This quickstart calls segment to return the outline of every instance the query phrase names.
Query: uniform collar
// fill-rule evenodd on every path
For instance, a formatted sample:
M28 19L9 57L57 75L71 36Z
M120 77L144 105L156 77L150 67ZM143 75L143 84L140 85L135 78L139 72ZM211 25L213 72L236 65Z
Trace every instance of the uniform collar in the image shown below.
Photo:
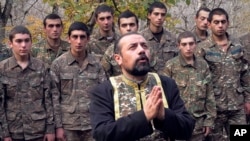
M78 62L77 61L73 55L72 54L70 50L69 50L65 53L68 66L72 65L74 62ZM94 64L93 58L94 59L92 55L88 54L86 50L86 56L83 62L83 66L87 66L89 64Z
M16 57L15 59L14 54L11 58L10 56L9 63L10 69L14 69L16 67L20 67L20 66L17 62ZM32 70L36 70L37 69L36 65L35 67L34 58L30 56L29 59L29 63L27 67L28 68L30 68Z
M181 66L186 67L191 67L189 66L196 68L197 68L197 63L195 55L193 55L194 63L193 65L187 63L181 54L179 53L178 57L179 55L179 59Z

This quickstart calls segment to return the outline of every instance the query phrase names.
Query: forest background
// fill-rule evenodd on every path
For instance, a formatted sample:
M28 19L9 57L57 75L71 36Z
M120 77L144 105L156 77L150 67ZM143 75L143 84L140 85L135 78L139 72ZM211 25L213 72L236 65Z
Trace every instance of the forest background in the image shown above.
M8 32L13 26L20 25L24 25L29 28L32 34L34 43L44 37L42 21L47 14L56 13L62 17L64 25L64 32L61 38L66 39L67 35L66 35L69 25L74 21L81 21L87 23L87 24L91 30L95 28L94 16L93 16L95 8L102 3L109 5L115 10L115 17L114 24L117 25L117 17L123 10L129 9L135 13L140 19L139 26L139 30L144 29L147 25L147 18L146 20L148 4L156 0L0 0L0 47L4 46L7 42ZM250 0L158 0L165 3L168 9L166 18L165 27L174 34L179 35L177 34L185 30L193 30L195 26L194 20L196 12L202 5L211 9L219 7L224 8L228 12L230 24L228 32L236 37L242 36L250 31Z

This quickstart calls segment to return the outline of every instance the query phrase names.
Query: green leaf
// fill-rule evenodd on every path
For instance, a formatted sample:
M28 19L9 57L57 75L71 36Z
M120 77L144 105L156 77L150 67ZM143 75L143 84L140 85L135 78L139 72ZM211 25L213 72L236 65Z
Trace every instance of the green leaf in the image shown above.
M186 4L189 5L190 5L191 1L192 0L186 0Z

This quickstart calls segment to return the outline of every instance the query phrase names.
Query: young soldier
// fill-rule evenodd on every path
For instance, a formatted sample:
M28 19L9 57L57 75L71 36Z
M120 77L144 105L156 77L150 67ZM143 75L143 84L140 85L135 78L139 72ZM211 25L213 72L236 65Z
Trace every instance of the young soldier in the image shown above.
M208 26L211 30L211 35L204 41L198 44L197 51L197 55L203 57L207 62L210 68L212 75L212 82L216 101L217 111L217 117L215 121L215 127L213 131L214 136L214 140L224 140L223 131L224 127L228 136L229 134L229 125L234 124L246 124L246 120L244 111L243 106L244 105L246 114L250 114L250 104L249 81L250 83L249 74L248 63L245 58L243 49L241 44L237 41L232 39L226 31L229 25L229 21L227 12L221 8L214 8L210 13L208 19Z
M96 32L94 32L91 36L90 41L88 45L89 52L92 53L97 54L101 56L105 53L106 49L117 39L117 36L115 32L114 33L113 22L113 18L114 12L112 8L104 4L99 6L98 6L95 11L95 19L96 23L98 26L99 27Z
M42 61L46 63L46 65L51 65L52 61L68 50L69 44L68 42L64 41L60 38L63 28L63 24L61 18L56 14L48 14L43 21L44 29L45 35L46 33L46 38L36 43L32 49L32 55L37 58L41 59Z
M150 5L148 9L148 13L147 17L149 21L149 27L142 31L142 35L144 36L148 43L151 48L152 55L152 59L151 66L153 68L153 72L154 71L161 73L164 68L165 63L170 59L177 55L177 52L176 41L175 37L168 32L163 26L165 19L167 11L166 7L163 3L159 2L155 2Z
M155 141L166 140L170 137L172 139L187 139L191 136L194 125L194 119L189 115L184 106L184 104L179 95L179 92L174 80L167 77L161 76L155 73L148 73L150 69L150 54L149 47L143 36L137 33L131 33L133 32L122 35L115 45L115 53L114 58L120 66L123 74L114 77L110 77L109 81L107 81L93 88L91 92L91 100L90 111L93 130L93 135L96 141L133 141L138 140Z
M121 35L125 34L129 32L137 32L138 30L138 19L136 15L132 12L130 10L126 10L119 15L118 20L118 24L119 30ZM116 61L115 61L113 57L114 53L114 44L112 44L106 51L103 57L101 62L104 69L108 77L109 76L113 76L121 74L121 71L119 66Z
M174 79L176 82L180 91L181 98L183 99L186 107L189 112L194 117L196 121L195 128L193 132L193 135L190 141L201 141L208 136L214 124L214 120L216 117L216 105L212 86L211 81L211 76L208 65L205 60L202 59L195 56L194 53L196 46L195 36L191 32L187 31L180 34L177 40L178 44L179 51L179 55L172 59L167 62L164 70L164 74Z
M196 14L195 21L196 24L194 32L193 32L196 37L196 42L198 43L206 39L209 35L207 31L208 27L207 22L208 24L207 20L209 13L211 10L205 7L203 7L199 9Z
M5 60L0 63L1 88L0 99L0 120L2 123L2 136L4 141L54 141L54 134L53 113L51 96L50 91L50 83L48 70L43 62L35 58L31 57L30 52L32 44L32 40L31 35L29 31L26 27L20 26L16 26L10 31L9 38L9 45L13 52L13 56Z
M68 40L70 44L70 50L56 59L51 66L51 74L52 78L56 83L56 87L52 88L54 110L56 127L56 136L58 140L63 141L92 141L91 130L89 112L89 96L88 91L89 87L93 85L101 82L105 77L104 71L99 63L101 59L86 52L86 45L89 40L90 33L87 27L84 23L80 22L73 22L69 28L68 35Z

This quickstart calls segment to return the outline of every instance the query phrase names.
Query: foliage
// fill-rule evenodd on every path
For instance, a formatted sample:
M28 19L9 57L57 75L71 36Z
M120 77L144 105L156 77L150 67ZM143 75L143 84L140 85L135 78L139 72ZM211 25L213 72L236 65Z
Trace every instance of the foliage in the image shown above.
M96 7L101 4L100 0L42 0L46 3L50 4L51 6L56 5L64 9L65 19L66 22L65 29L69 26L71 22L76 21L82 21L89 24L89 25L92 24L93 20L93 14ZM148 5L153 2L157 0L105 0L105 3L110 6L115 10L115 20L119 14L123 11L127 9L129 9L135 13L138 17L138 18L142 20L146 20L147 11ZM172 19L170 14L166 18L166 23L167 28L171 28L175 26L174 25L178 23L180 21L177 19ZM173 5L182 0L159 0L164 3L169 7L173 6ZM190 4L190 0L185 0L188 5ZM115 22L117 21L116 19Z

